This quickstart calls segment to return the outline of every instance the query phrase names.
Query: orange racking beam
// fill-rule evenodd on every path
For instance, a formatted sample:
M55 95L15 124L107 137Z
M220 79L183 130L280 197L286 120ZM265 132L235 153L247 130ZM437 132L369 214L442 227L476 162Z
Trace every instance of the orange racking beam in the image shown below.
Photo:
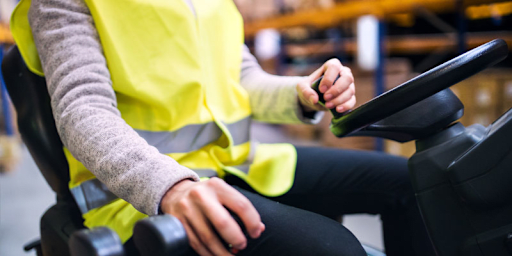
M5 44L3 43L9 44L13 44L14 42L14 40L10 31L8 25L0 23L0 44Z
M383 18L388 15L413 12L418 8L424 8L433 12L440 13L452 12L456 10L458 0L365 0L355 0L337 4L333 7L328 9L322 9L298 12L277 17L254 21L246 23L245 28L246 36L252 37L257 31L267 28L274 28L279 29L300 26L309 26L324 27L335 26L341 21L354 19L363 15L371 14ZM464 0L464 6L470 6L503 2L508 0Z

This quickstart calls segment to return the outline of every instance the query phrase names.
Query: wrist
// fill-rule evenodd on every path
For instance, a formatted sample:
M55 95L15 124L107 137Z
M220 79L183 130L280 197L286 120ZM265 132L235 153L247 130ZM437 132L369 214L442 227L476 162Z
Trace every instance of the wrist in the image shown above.
M186 179L179 181L169 188L162 198L159 209L159 214L161 214L168 213L170 208L171 203L176 195L179 194L184 191L186 187L192 186L195 182L195 181L189 179Z

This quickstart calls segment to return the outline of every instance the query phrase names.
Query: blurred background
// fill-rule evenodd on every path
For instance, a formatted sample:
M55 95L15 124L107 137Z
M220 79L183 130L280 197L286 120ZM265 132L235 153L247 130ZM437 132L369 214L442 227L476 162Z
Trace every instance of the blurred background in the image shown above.
M281 75L308 75L330 58L337 58L352 69L355 77L358 105L459 54L496 38L504 39L512 50L512 1L487 0L258 0L234 0L244 18L246 41L264 69L270 73ZM42 214L55 201L53 193L45 182L20 139L16 127L16 116L10 105L8 97L2 82L0 121L0 255L36 255L23 253L22 245L38 237L38 222ZM460 121L466 126L475 123L488 125L512 106L512 57L499 64L451 88L465 104L465 115ZM253 137L260 142L289 142L299 145L335 147L359 150L375 150L408 157L415 153L414 143L403 144L370 138L335 138L329 130L330 115L326 115L322 122L315 126L254 124ZM379 249L383 248L378 216L344 216L343 222L363 242ZM9 17L17 0L0 0L0 55L14 43L8 27Z

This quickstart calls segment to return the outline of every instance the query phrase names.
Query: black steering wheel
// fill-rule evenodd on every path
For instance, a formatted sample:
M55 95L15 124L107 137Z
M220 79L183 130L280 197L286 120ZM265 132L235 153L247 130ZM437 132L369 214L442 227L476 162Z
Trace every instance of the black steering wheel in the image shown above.
M333 117L331 131L338 137L343 137L360 130L374 123L392 115L445 89L505 59L508 55L508 47L505 41L501 39L496 39L474 49L432 69L378 96L355 109L341 114L331 110ZM323 95L318 91L319 84L322 78L314 82L312 86L319 95L322 103L324 103Z

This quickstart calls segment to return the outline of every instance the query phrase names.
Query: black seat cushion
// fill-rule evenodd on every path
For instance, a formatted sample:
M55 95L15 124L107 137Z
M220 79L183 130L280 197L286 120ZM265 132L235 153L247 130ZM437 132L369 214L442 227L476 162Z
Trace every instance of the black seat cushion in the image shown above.
M27 68L16 46L13 46L5 56L2 65L2 70L4 75L5 83L17 112L19 129L24 143L25 143L38 167L46 180L59 197L70 197L68 185L69 179L69 173L67 161L64 155L62 143L58 135L51 109L50 100L47 89L45 79L34 74Z

